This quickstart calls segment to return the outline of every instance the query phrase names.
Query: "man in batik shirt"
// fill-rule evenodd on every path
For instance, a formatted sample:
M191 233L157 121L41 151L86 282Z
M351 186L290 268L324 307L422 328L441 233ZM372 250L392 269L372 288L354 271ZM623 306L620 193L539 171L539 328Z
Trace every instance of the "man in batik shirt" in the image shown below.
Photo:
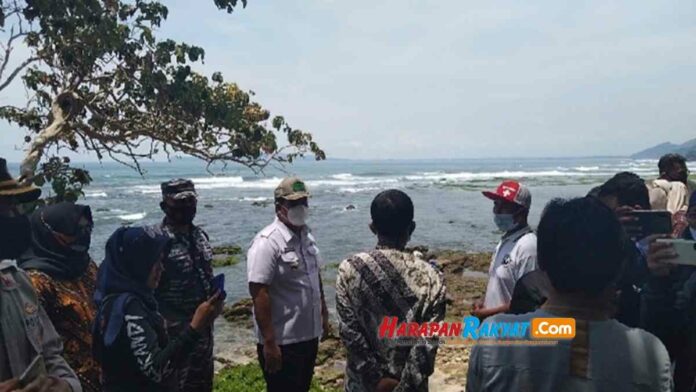
M160 205L166 215L161 226L163 232L167 234L173 239L172 246L168 256L164 261L164 271L156 295L160 312L166 321L169 336L177 336L187 328L198 306L212 295L212 249L209 243L207 234L199 227L193 224L197 209L197 194L191 180L177 179L161 184L163 199ZM211 392L214 368L213 361L213 335L211 326L203 335L178 371L176 376L180 392Z
M372 252L356 254L340 263L336 286L340 334L348 353L345 387L347 392L370 391L428 391L428 377L433 373L437 346L436 340L420 339L409 344L402 344L378 337L378 329L385 316L398 318L400 322L438 322L444 319L446 290L441 274L432 265L404 250L415 228L413 203L405 193L397 190L389 190L381 193L372 202L371 210L372 222L369 227L378 237L378 248Z

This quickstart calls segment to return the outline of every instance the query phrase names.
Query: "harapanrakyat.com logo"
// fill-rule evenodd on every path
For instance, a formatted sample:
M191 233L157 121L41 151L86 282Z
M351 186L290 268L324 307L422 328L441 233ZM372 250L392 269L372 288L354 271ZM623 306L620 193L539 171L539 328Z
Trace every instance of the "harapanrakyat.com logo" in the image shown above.
M396 343L411 344L426 340L430 342L437 339L440 343L451 344L537 344L556 344L559 340L574 339L576 332L576 323L574 318L534 318L529 321L514 322L496 321L481 322L478 318L471 316L464 317L461 322L428 322L424 323L408 322L400 322L398 317L385 316L379 327L378 338L392 340Z

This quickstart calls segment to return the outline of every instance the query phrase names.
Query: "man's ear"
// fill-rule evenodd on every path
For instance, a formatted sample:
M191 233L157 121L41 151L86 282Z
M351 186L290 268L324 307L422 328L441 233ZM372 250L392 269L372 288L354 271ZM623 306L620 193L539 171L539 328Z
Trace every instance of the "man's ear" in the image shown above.
M411 224L410 228L409 235L411 235L415 232L416 226L417 226L415 221L412 221Z
M375 235L377 235L377 232L375 228L373 223L371 222L368 226L371 232Z

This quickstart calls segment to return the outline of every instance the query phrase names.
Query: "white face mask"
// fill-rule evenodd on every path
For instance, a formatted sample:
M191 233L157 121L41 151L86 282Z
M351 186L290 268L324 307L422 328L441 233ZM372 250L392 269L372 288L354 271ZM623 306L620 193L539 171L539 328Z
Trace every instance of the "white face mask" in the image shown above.
M287 210L287 218L290 223L294 226L298 227L302 227L306 225L306 222L309 216L309 210L308 206L302 205L297 205Z

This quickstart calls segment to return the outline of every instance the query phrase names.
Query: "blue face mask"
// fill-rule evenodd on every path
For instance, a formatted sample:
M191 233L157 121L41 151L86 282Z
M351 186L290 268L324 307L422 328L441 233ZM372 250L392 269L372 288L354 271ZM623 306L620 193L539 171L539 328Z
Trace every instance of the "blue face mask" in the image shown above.
M508 232L513 229L516 225L513 214L494 214L494 221L496 225L500 230L504 232Z

